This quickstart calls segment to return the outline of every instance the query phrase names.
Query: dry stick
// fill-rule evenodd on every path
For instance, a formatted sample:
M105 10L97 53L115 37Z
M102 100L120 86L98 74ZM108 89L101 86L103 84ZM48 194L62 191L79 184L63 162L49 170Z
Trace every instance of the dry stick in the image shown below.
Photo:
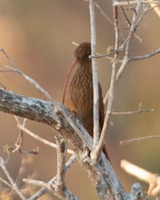
M58 148L57 149L57 179L56 183L58 194L59 192L61 197L62 196L66 197L65 193L67 189L66 190L65 179L65 161L66 155L65 157L66 150L66 146L64 141L62 137L61 136L57 136L55 137Z
M129 61L140 60L149 58L159 53L160 53L160 48L157 49L148 54L141 56L130 57L129 60Z
M109 23L113 25L113 22L106 14L97 2L95 2L95 5L96 7L105 18Z
M41 187L43 187L50 191L54 191L52 190L55 189L55 185L52 185L52 186L49 184L43 181L31 179L23 178L23 181L26 183Z
M141 4L140 0L139 3L137 5L136 9L134 9L134 11L131 25L130 26L129 34L124 42L120 47L120 49L124 49L125 45L127 46L128 41L130 45L130 43L134 35L137 39L139 39L141 43L142 39L138 37L135 33L137 28L143 19L146 13L153 9L154 8L145 8L143 12L138 19L138 21L137 18L137 16L140 9ZM137 21L136 23L136 19Z
M64 117L71 126L73 129L82 140L87 147L92 151L93 148L91 144L88 144L88 143L84 137L82 135L77 127L72 120L66 113L58 104L49 94L46 90L45 90L35 81L29 77L16 67L15 63L13 61L8 55L5 51L4 49L0 49L0 50L7 58L13 67L14 69L12 70L20 74L21 75L36 88L42 92L50 101L51 99L51 101L57 110L57 111L61 112Z
M13 179L10 175L5 165L5 163L3 159L2 158L1 156L0 159L0 166L3 170L9 181L12 186L12 188L19 196L22 200L28 200L26 198L21 192L15 183Z
M122 73L126 67L129 62L128 53L129 55L129 47L132 39L136 30L137 26L135 26L136 22L137 14L139 12L141 4L142 4L142 0L140 0L137 5L134 13L133 14L132 22L131 23L130 30L129 34L124 42L121 46L125 46L125 53L124 57L122 61L122 63L116 75L116 83L118 82L122 74ZM110 89L107 92L107 93L104 99L104 105L106 105L109 97ZM113 3L113 5L117 5L117 3ZM141 20L143 19L142 17Z
M153 8L155 12L158 16L160 19L160 8L158 8L154 2L149 4L151 5L150 6ZM148 1L149 1L150 0L148 0Z
M94 124L93 131L93 147L95 148L97 146L99 139L99 92L98 83L97 66L97 61L95 57L93 58L92 59L92 70L93 88L93 120ZM92 56L96 56L96 29L95 12L95 0L90 0L89 3L90 18L91 36L91 54Z
M98 145L95 151L96 151L96 155L98 160L99 155L104 144L105 138L105 136L108 130L109 126L109 121L112 109L112 105L113 103L115 90L116 74L116 67L117 65L116 60L118 56L118 53L114 55L114 61L112 65L112 69L111 80L110 85L108 102L106 114L102 131ZM113 15L114 19L115 37L115 51L117 51L119 47L119 38L118 21L118 8L117 6L113 6Z
M122 64L119 69L116 76L116 83L119 80L122 74L122 73L126 67L129 62L134 60L138 60L150 58L150 57L155 55L159 53L160 52L160 48L154 51L149 54L147 54L143 56L139 56L128 58L129 45L138 26L143 19L145 15L148 11L152 10L152 8L150 9L146 9L139 18L136 24L136 14L134 13L132 22L129 35L128 36L126 40L123 45L126 45L125 56L123 60ZM138 13L140 8L137 4L136 13ZM106 103L107 99L107 94L104 100ZM140 5L140 2L139 3Z
M97 52L96 51L96 56L91 56L90 54L89 58L93 58L91 57L98 58L105 58L111 61L114 59L112 57L108 57L115 54L115 52L108 54L103 55ZM73 41L72 40L72 44L76 46L80 45L79 44ZM120 59L119 62L121 62Z
M113 6L126 6L137 5L137 1L129 1L129 3L125 1L125 2L114 1L113 4ZM159 4L159 1L153 1L147 0L149 1L141 1L141 3L145 4L149 4L154 3L155 4Z
M126 14L124 9L123 6L120 6L120 8L126 20L128 26L131 26L131 23L127 15Z
M38 192L28 199L29 200L35 200L39 198L43 195L48 191L47 188L41 188ZM65 170L67 171L76 159L76 157L77 156L73 155L66 164L65 166ZM53 183L57 180L57 176L53 177L48 183L48 184L52 184Z
M126 43L125 55L128 56L129 52L129 48L131 41L133 37L133 34L136 30L135 24L136 24L137 15L139 12L141 5L143 1L144 0L139 0L136 7L135 12L133 14L132 23L131 24L130 31L128 39Z
M157 135L153 136L149 136L137 138L130 139L128 140L124 140L120 141L120 145L127 145L131 143L135 143L142 142L146 140L156 139L160 139L160 135Z
M16 147L13 151L13 153L17 151L18 149L21 153L22 152L23 138L23 131L19 129L19 134L16 141L15 145ZM20 124L20 122L17 116L15 115L14 114L15 121L16 119L17 124ZM26 119L24 119L23 124L24 124L23 127L25 125Z
M67 200L74 199L72 200L77 200L79 199L75 196L66 188L65 183L65 174L66 170L65 161L65 156L66 148L65 143L62 137L63 136L57 136L56 139L57 147L58 145L57 152L57 175L55 181L52 180L52 182L46 183L42 181L27 179L23 179L25 182L37 185L38 186L40 186L52 191L54 191L57 196L63 199ZM36 199L35 194L33 198L33 196L29 199ZM40 194L43 195L43 193Z
M141 110L133 111L119 112L112 111L112 114L115 115L126 115L137 114L147 112L153 112L154 110L155 109L151 109L149 110Z
M30 131L29 129L25 128L25 124L27 119L24 119L23 125L21 125L19 120L17 116L14 115L15 118L17 122L17 127L21 130L19 131L23 131L35 139L53 148L57 149L57 145L45 139L44 139L38 135ZM75 153L71 150L69 149L65 150L68 151L66 152L73 155ZM21 146L20 147L21 149ZM15 150L14 151L15 153Z
M21 124L17 124L18 128L26 133L37 140L53 148L57 149L57 145L53 143L48 141L49 140L44 139L38 135L32 132L26 128L22 125ZM73 156L74 152L71 150L67 149L67 153L72 154Z
M128 57L126 56L124 56L124 58L120 67L117 73L116 74L116 78L115 83L116 85L119 80L121 75L128 63ZM106 96L105 96L103 101L105 106L106 106L108 101L110 92L110 88L109 88L106 94Z
M55 194L56 195L62 199L65 200L80 200L75 196L67 189L66 190L65 192L64 190L65 194L66 195L61 195L56 185L54 184L50 184L46 183L43 181L36 180L30 179L25 179L24 177L23 181L27 183L35 185L41 187L43 187L49 190L54 192Z
M126 20L127 25L130 27L131 25L131 23L128 17L125 12L124 8L121 6L120 7L120 8ZM142 39L135 33L134 34L135 38L137 38L140 42L141 43L142 43ZM128 29L125 28L125 30L129 31L128 30Z
M0 177L0 182L3 182L4 184L12 189L12 185L7 182L7 181Z
M145 6L142 13L135 24L135 29L139 26L145 16L149 11L153 10L153 7L149 7L149 3L147 6Z
M134 176L140 180L141 180L149 184L149 187L148 194L154 196L158 196L160 192L160 176L159 176L156 174L150 172L131 163L125 160L121 160L121 168L125 170L125 171L133 176Z
M0 86L5 90L6 90L6 86L4 86L0 81Z
M148 54L141 56L137 56L128 58L128 55L125 56L123 60L123 62L117 73L116 78L116 82L118 82L122 74L122 73L126 67L127 65L130 61L139 60L146 59L151 57L159 53L160 53L160 48L154 51L149 54ZM104 103L106 103L108 98L108 93L104 99Z

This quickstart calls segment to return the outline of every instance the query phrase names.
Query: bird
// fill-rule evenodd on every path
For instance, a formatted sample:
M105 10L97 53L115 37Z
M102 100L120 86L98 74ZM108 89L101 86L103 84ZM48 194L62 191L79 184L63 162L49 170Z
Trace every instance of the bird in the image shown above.
M93 138L93 91L92 70L92 63L90 58L89 57L91 54L91 46L90 42L83 42L75 49L74 53L75 59L71 66L66 79L64 88L63 97L63 104L76 116L77 116L80 121L84 127ZM99 123L100 129L101 131L103 126L104 120L104 108L102 92L102 87L101 89L100 83L98 83L99 91ZM103 152L109 161L109 157L104 145L103 150Z

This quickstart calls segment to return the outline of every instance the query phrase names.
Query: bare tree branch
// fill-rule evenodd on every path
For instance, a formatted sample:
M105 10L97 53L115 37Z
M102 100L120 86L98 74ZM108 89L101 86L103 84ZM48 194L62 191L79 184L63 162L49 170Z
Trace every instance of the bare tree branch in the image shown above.
M6 167L5 164L4 159L3 161L2 157L0 157L0 166L3 170L9 181L11 185L13 190L19 195L20 199L25 200L27 200L25 196L21 193L20 189L19 189L11 176Z
M6 57L9 61L11 63L12 67L4 65L1 65L2 67L10 69L13 69L14 72L16 72L21 75L30 83L36 88L40 91L53 103L55 108L54 109L55 112L59 112L64 116L67 121L72 127L77 134L78 134L82 141L84 139L81 134L80 131L74 123L69 115L67 115L65 111L62 109L61 108L57 102L50 96L48 92L41 87L37 82L25 74L20 70L18 69L16 65L4 49L0 49L0 50ZM83 141L90 150L92 150L92 144L88 146L88 144L85 139L84 141ZM57 124L57 129L61 128L60 127L60 123Z
M116 83L119 81L122 74L125 69L130 61L139 60L149 58L152 56L157 55L155 54L159 53L159 49L158 49L154 51L149 54L142 56L138 56L129 58L129 50L130 44L133 38L133 36L136 36L135 33L138 26L143 19L146 13L152 9L148 8L145 8L143 12L139 15L141 16L136 15L139 13L142 2L143 3L147 4L152 2L148 1L142 1L142 0L140 1L133 1L125 2L125 4L129 6L133 4L135 4L137 5L134 14L133 12L132 22L128 22L131 24L130 27L129 33L127 37L123 43L119 48L120 50L124 50L125 52L124 58L122 59L121 64L116 74ZM110 89L109 89L104 99L104 105L106 106L109 96ZM114 1L113 4L113 6L124 6L124 2L120 2ZM137 19L138 17L138 21L136 21ZM156 2L155 2L156 4L158 3Z
M57 145L45 139L44 139L38 135L32 132L26 128L22 125L21 124L17 124L18 128L26 133L35 139L53 148L57 149ZM67 149L67 153L72 154L73 156L74 152L71 150Z
M140 38L136 35L136 31L147 12L153 9L157 12L155 9L160 5L159 1L155 1L145 0L120 2L118 1L113 1L113 14L115 33L115 44L113 53L105 55L112 63L112 71L110 85L109 89L104 100L107 107L103 130L99 141L99 117L98 84L96 54L96 37L95 14L95 5L97 7L105 18L108 18L100 6L94 0L90 0L89 3L91 27L91 37L93 78L94 98L94 141L79 122L65 107L58 103L37 83L17 68L13 61L3 49L0 50L8 59L12 66L0 65L1 69L0 72L15 72L23 76L28 81L45 95L51 102L49 102L38 99L26 97L19 95L0 89L0 111L16 115L47 124L57 130L60 137L61 135L73 150L67 150L69 153L74 154L66 165L65 162L65 143L63 139L58 137L56 145L40 137L29 130L23 125L18 122L18 127L21 132L23 131L38 140L57 149L57 158L58 162L57 171L57 175L47 183L42 181L23 179L27 182L42 187L36 194L32 196L29 200L36 200L49 190L54 191L56 195L61 197L63 199L78 199L66 188L64 176L66 171L71 165L76 158L82 167L86 172L88 176L95 188L98 195L101 200L111 199L116 200L126 200L143 199L142 195L141 186L138 184L134 184L129 195L123 189L115 173L110 164L106 159L104 155L101 151L106 133L108 132L109 122L111 114L131 114L144 112L148 112L148 110L143 110L123 112L116 113L112 111L112 107L113 103L116 84L130 61L146 59L159 53L160 53L160 48L148 54L141 56L130 57L130 45L134 37ZM118 12L119 5L129 26L128 35L124 40L123 44L119 46L119 35ZM160 178L153 177L154 181L149 183L150 185L149 194L158 194L160 191ZM6 184L14 189L22 199L26 199L16 185L14 181L10 180L10 174L9 177L9 183L1 180ZM17 139L15 151L21 150L23 138L20 134ZM133 11L132 20L130 20L122 6L124 6ZM146 136L145 138L132 139L128 141L121 141L124 143L146 140ZM9 159L8 157L7 162L2 160L1 167L5 166ZM118 59L121 51L124 55L122 60ZM159 136L151 136L147 139L159 138ZM86 156L86 148L91 152L91 157L88 152ZM114 54L114 58L107 57ZM104 55L99 56L104 58ZM0 84L4 89L3 84Z
M0 88L0 111L16 115L47 124L57 130L57 124L61 123L58 129L59 134L69 143L69 145L73 150L76 155L79 162L82 167L87 173L88 176L95 188L99 197L104 200L106 195L113 199L120 200L129 200L128 194L126 194L116 176L110 164L106 159L106 158L102 152L99 159L96 163L93 163L89 156L87 157L85 152L84 145L80 137L76 134L71 126L60 112L55 111L54 105L50 102L34 98L29 97L25 97L21 95L17 95L11 92L6 91ZM60 108L68 115L72 117L73 123L79 128L80 132L85 139L87 143L91 145L89 150L92 150L92 139L85 130L79 122L75 117L71 116L70 112L62 105L58 104ZM85 154L85 159L83 158ZM98 189L101 188L101 190Z
M117 52L114 56L114 60L112 66L112 71L110 84L109 93L108 104L106 113L105 117L104 124L100 138L98 145L96 149L96 153L98 157L99 156L101 151L104 144L105 138L105 136L108 130L109 126L109 121L112 109L112 107L114 96L115 89L116 75L116 70L117 64L116 60L118 55L119 43L119 38L118 21L118 9L115 5L113 8L114 21L115 33L115 51Z
M129 61L140 60L149 58L160 53L160 48L159 48L154 51L148 54L141 56L130 57L129 60Z
M57 181L55 183L56 187L55 190L56 188L56 193L58 193L58 197L59 196L63 199L71 199L71 195L73 199L73 195L74 194L70 194L72 193L66 188L65 181L65 160L66 146L64 141L62 137L61 136L57 136L56 139L57 147L58 145L57 152ZM75 199L79 199L77 198L75 198L74 196Z
M127 140L120 141L120 145L127 145L131 143L135 143L142 142L146 140L156 139L160 139L160 135L155 135L153 136L149 136L137 138L134 138Z
M42 188L35 194L30 198L28 199L31 200L35 200L39 198L47 192L49 190L45 187ZM75 155L73 155L66 164L65 167L65 171L67 171L76 159ZM57 180L57 176L53 177L48 183L48 184L52 184L53 183Z
M113 4L115 6L126 6L137 5L137 1L129 1L129 3L126 1L122 2L124 1L118 2L120 1L114 1ZM152 1L148 0L148 1L143 0L142 3L145 4L149 4L154 3L155 4L159 4L159 1Z
M112 111L113 116L114 115L125 115L138 114L146 112L153 112L154 111L153 107L152 109L146 110L141 110L141 109L134 111L118 112L114 111Z
M57 178L56 185L60 188L57 190L59 190L61 194L62 192L62 195L64 195L63 192L64 192L66 188L65 183L65 156L66 146L64 141L62 137L60 136L56 136L55 139L56 137L56 142L58 147L57 150Z
M133 176L134 176L140 180L141 180L149 184L148 195L151 195L155 197L159 195L160 193L160 176L156 174L150 172L131 163L125 160L122 160L121 163L121 168L125 170L128 173Z
M93 146L95 149L97 145L99 140L99 92L98 83L97 66L97 62L96 57L92 57L92 68L93 86L93 119L94 123L93 132ZM95 0L90 0L89 3L90 18L91 36L91 54L92 56L96 56L96 28L95 11ZM94 153L93 155L93 159L95 159L94 157Z
M107 15L96 1L95 4L96 7L105 18L109 23L113 25L113 22Z
M67 196L63 196L59 194L59 191L57 191L57 186L53 184L49 184L44 182L44 181L35 180L31 179L25 179L24 177L23 181L30 184L41 187L45 188L50 191L53 192L54 192L54 194L64 200L80 200L75 196L68 190L66 190L65 195Z

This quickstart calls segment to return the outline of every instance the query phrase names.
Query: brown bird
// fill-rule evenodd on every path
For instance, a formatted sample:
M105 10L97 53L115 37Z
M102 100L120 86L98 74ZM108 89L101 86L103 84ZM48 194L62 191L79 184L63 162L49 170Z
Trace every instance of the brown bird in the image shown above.
M63 104L67 107L68 107L71 112L77 114L82 123L85 128L92 137L93 137L93 94L92 73L92 65L91 60L88 55L91 55L91 46L89 42L84 42L79 45L76 49L74 53L75 57L75 60L72 65L67 76L64 89L63 100ZM104 120L104 107L102 94L102 90L100 84L99 85L99 121L100 129L101 131L103 126ZM109 158L106 150L104 146L103 151L108 159L110 159ZM71 78L71 73L75 67L75 71L72 77Z

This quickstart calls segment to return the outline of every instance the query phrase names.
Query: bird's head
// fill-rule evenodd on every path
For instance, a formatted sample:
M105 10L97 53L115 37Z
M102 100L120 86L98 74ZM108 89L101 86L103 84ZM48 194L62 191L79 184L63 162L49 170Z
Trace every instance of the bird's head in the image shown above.
M80 44L76 49L74 53L75 56L78 62L87 62L91 60L89 57L91 54L91 46L89 42L84 42Z

